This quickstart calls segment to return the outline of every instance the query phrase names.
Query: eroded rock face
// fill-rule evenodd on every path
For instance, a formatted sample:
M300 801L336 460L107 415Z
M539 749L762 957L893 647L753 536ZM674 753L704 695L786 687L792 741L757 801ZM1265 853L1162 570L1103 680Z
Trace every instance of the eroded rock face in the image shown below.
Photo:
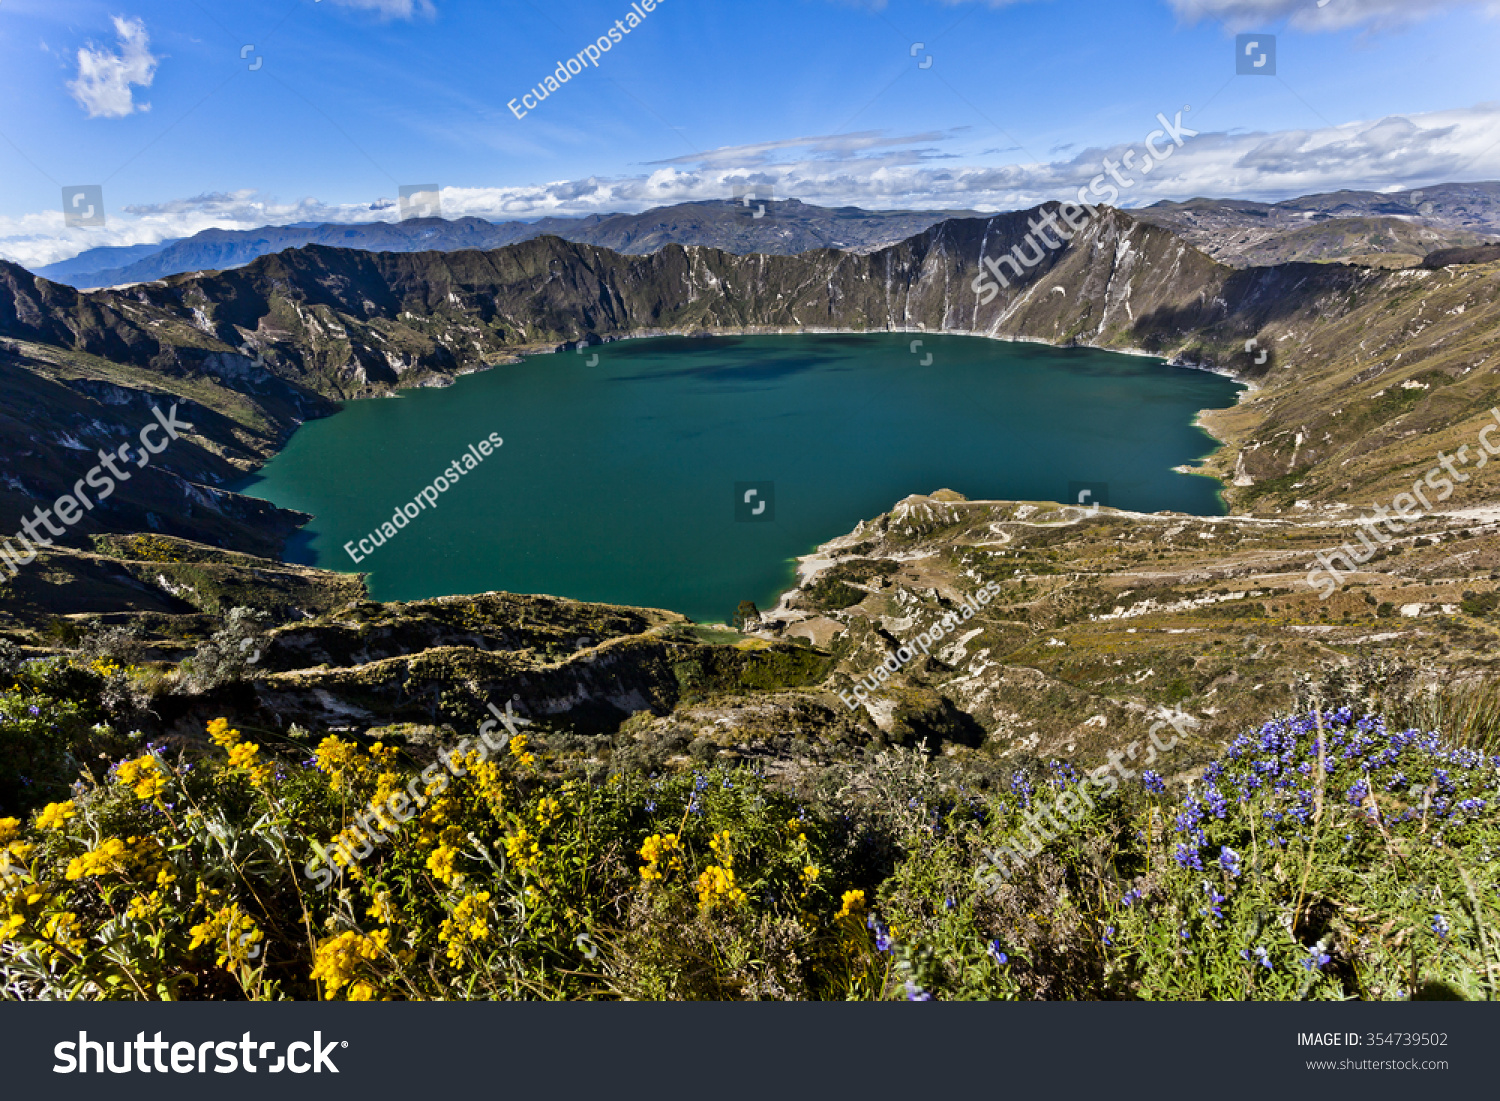
M170 279L127 289L80 294L7 265L0 283L0 332L139 364L197 372L216 354L239 350L250 336L272 373L331 396L349 396L339 376L350 365L362 366L372 389L390 380L368 378L375 362L400 371L402 385L488 363L517 347L669 331L779 331L812 328L875 330L912 328L1175 350L1190 333L1248 310L1269 295L1285 303L1284 286L1242 281L1168 232L1106 208L1063 248L1041 251L1041 262L995 295L973 287L985 259L1003 255L1032 239L1027 213L948 221L897 244L863 255L824 249L795 256L739 255L704 247L671 245L644 257L546 237L487 252L371 253L313 246L262 258L245 269ZM1351 272L1298 273L1298 280L1345 285Z

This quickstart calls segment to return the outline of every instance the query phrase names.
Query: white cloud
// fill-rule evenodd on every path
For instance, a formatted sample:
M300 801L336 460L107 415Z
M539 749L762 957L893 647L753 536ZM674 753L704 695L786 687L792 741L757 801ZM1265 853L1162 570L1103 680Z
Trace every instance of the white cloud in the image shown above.
M1332 31L1357 26L1383 28L1415 22L1438 13L1464 7L1484 7L1493 15L1497 6L1494 0L1326 0L1320 5L1312 0L1168 0L1182 19L1192 22L1211 17L1219 18L1239 30L1265 29L1264 24L1290 17L1291 26L1304 31Z
M332 0L332 2L344 7L372 11L387 19L413 19L419 16L430 17L436 15L436 10L430 0Z
M150 87L159 59L150 53L147 30L142 20L114 17L113 22L118 38L118 54L90 43L77 53L78 75L67 87L89 117L119 118L150 109L150 104L135 104L131 86Z
M1150 118L1118 144L1069 151L1066 159L1010 164L974 163L987 153L967 158L933 150L935 142L954 142L956 135L916 134L893 140L869 134L801 138L729 148L649 166L648 175L597 176L518 187L443 187L440 200L445 217L474 216L496 221L619 211L629 212L686 201L729 198L751 187L769 187L777 198L792 197L825 206L857 205L868 208L1005 210L1031 207L1042 200L1072 197L1102 171L1105 158L1121 164L1130 150L1141 164L1144 137L1158 125ZM1342 188L1393 191L1448 182L1500 179L1500 102L1474 107L1361 121L1317 129L1253 133L1207 132L1191 137L1148 175L1131 169L1117 205L1136 208L1160 200L1203 196L1274 200ZM311 198L283 204L249 189L127 207L99 229L65 228L61 210L0 220L0 256L35 268L93 247L154 242L211 228L242 229L297 222L367 222L396 219L395 196L381 196L359 204L331 204Z
M1032 163L988 164L934 149L936 142L954 142L954 135L915 134L901 145L866 134L841 136L852 140L837 146L821 136L733 147L655 164L648 176L599 177L514 188L446 188L441 196L445 214L498 218L640 210L654 205L731 196L752 185L770 186L776 196L833 206L998 210L1028 207L1042 200L1072 196L1102 171L1105 157L1120 163L1131 149L1140 164L1145 135L1158 126L1152 118L1127 140L1105 147L1067 150L1064 158ZM1191 138L1149 174L1133 173L1133 186L1122 189L1120 206L1143 206L1159 200L1207 196L1273 200L1344 187L1384 191L1449 181L1500 178L1500 103L1448 111L1389 117L1318 129L1260 133L1205 132ZM1182 124L1193 128L1192 113L1185 113Z

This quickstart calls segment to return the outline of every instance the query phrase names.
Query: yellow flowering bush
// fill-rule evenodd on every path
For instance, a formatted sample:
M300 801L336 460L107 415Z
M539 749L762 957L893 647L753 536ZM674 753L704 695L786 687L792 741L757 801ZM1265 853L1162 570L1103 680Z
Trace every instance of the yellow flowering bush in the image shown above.
M643 879L649 881L660 881L666 879L671 873L682 870L683 864L682 850L678 836L674 834L653 834L645 840L640 850L640 856L646 862L640 869L640 874Z
M132 790L136 798L143 802L153 801L158 799L167 786L167 779L159 764L151 755L147 754L134 760L123 762L116 768L116 781L123 786Z
M696 886L700 908L708 910L718 906L732 906L745 902L747 898L745 892L736 885L735 875L732 869L711 865L700 874Z
M68 820L76 816L77 812L74 802L70 800L65 802L48 804L37 818L36 826L41 830L62 829Z
M347 930L317 946L311 975L312 979L321 983L324 996L330 999L346 986L354 985L357 995L349 1000L370 1000L374 987L370 983L357 981L362 974L375 974L374 970L369 966L383 957L389 947L390 930L383 929L367 936L353 930Z
M230 970L251 962L261 954L260 944L264 939L264 935L251 916L240 909L238 903L233 902L214 911L207 919L190 929L189 952L206 944L214 946L217 965Z
M809 967L832 934L838 859L819 848L812 826L787 836L792 806L738 772L644 780L628 773L590 781L559 776L542 748L519 736L494 754L470 750L457 759L463 772L432 769L393 738L315 737L297 761L278 756L277 743L219 717L207 724L207 742L183 758L154 747L129 754L93 784L28 816L0 817L0 983L36 997L127 998L406 998L650 996L663 974L723 974L763 954L762 929L771 921L800 943ZM405 822L367 811L376 796L410 806ZM740 979L714 979L700 996L721 996Z
M456 966L462 962L466 948L471 945L480 944L489 939L493 912L490 904L491 894L486 891L465 896L455 907L450 917L444 920L439 931L439 940L447 944L447 959Z

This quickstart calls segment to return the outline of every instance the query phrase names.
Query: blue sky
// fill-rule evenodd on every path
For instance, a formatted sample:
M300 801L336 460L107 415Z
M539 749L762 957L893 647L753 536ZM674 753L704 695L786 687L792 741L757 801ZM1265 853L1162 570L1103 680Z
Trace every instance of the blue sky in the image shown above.
M0 256L42 264L95 245L153 241L217 225L232 228L293 221L394 219L398 185L439 183L445 214L503 218L624 210L734 194L750 183L812 202L873 207L1015 208L1076 191L1106 157L1140 145L1163 113L1197 130L1159 171L1122 195L1120 206L1202 194L1273 199L1345 186L1395 190L1451 180L1500 179L1500 110L1493 73L1500 28L1493 0L916 0L880 4L818 0L665 0L598 60L520 117L507 106L633 11L628 0L234 0L4 0L0 20ZM109 222L99 229L64 228L59 188L102 183ZM1235 33L1276 34L1276 75L1235 75Z

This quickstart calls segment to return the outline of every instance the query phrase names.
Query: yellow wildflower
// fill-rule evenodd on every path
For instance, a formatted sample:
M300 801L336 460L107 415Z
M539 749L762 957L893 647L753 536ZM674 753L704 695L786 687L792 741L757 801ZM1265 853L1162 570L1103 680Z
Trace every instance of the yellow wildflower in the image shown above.
M380 772L376 780L376 790L371 802L384 806L392 795L405 791L404 775L394 772Z
M556 798L547 797L540 800L536 809L536 817L540 827L544 829L561 816L562 806Z
M842 899L842 905L835 916L835 920L853 919L858 920L867 905L864 890L852 890L844 892Z
M369 747L369 755L384 766L394 766L399 762L400 752L399 748L395 746L387 746L382 742L378 741Z
M31 920L35 920L50 899L40 887L24 884L8 894L0 894L0 915L9 915L0 922L0 942L11 938Z
M241 743L234 746L229 753L229 763L231 767L240 768L249 768L254 764L259 752L259 746L251 743Z
M230 729L228 720L224 718L217 718L209 722L207 729L211 739L215 744L226 750L232 749L238 742L241 736L239 731Z
M531 767L535 762L535 755L528 752L529 740L525 734L515 734L509 741L509 751L522 766Z
M159 764L151 755L147 754L135 760L120 763L115 773L117 781L124 786L132 788L137 798L144 802L156 799L166 787L166 779Z
M746 901L747 897L744 891L737 887L733 870L716 866L710 866L698 877L697 886L700 908L706 911L720 905L732 906Z
M481 795L487 800L493 809L498 810L503 806L505 797L504 775L498 763L494 759L482 761L477 760L468 769L470 776L477 785Z
M324 984L325 996L332 997L342 988L353 983L363 961L375 961L388 949L390 932L387 928L366 936L350 929L321 944L316 948L311 978ZM373 989L366 984L360 993Z
M458 854L456 850L446 843L442 843L431 853L426 863L429 870L440 880L446 884L453 884L459 876L455 869L455 861Z
M65 875L70 882L87 876L99 876L113 872L123 872L127 870L126 864L127 848L123 840L116 838L104 840L96 849L87 852L69 862Z
M640 850L640 856L647 862L640 869L641 877L648 881L662 881L672 872L681 870L683 866L679 836L675 834L658 835L654 834L647 838Z
M74 913L62 911L51 916L42 931L42 938L54 947L77 951L85 947L86 939L81 936L80 920Z
M363 778L370 768L369 762L362 758L357 744L344 741L330 734L321 741L315 753L317 767L328 776L331 786L341 787L347 782Z
M395 913L391 903L390 893L385 891L375 893L372 904L367 911L367 915L385 924L393 923Z
M537 867L540 857L540 848L536 838L523 826L505 840L507 855L523 872Z
M491 895L488 891L465 896L454 909L451 916L443 921L439 934L439 940L448 944L447 954L449 961L455 965L461 963L465 946L489 939L492 910L490 904Z
M274 774L274 766L259 761L260 746L247 742L240 742L229 749L229 764L231 768L247 772L252 783L258 786L266 784Z
M20 820L14 817L0 818L0 844L6 844L19 836Z
M107 658L101 657L95 659L89 663L89 667L102 676L108 677L121 671L122 666L114 662Z
M191 951L206 943L214 943L217 949L216 960L218 965L230 971L242 964L247 964L259 957L261 952L259 945L265 936L250 916L242 911L236 901L210 914L207 920L189 929L192 939L189 946Z
M153 891L150 895L146 896L139 895L132 899L127 910L127 917L136 921L146 921L156 916L161 910L163 906L163 901L160 891Z
M66 821L76 816L77 812L74 802L70 800L65 802L48 804L42 811L37 820L37 827L41 829L61 829Z

